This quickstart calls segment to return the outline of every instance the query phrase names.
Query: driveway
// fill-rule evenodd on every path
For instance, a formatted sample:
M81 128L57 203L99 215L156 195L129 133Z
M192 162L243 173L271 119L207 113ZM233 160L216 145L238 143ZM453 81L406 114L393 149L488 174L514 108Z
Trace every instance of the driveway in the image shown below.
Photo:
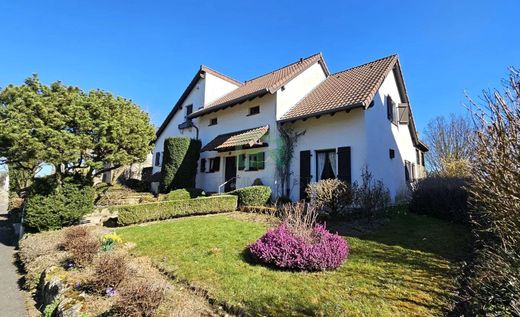
M17 274L17 269L13 262L14 262L15 243L14 231L11 224L9 223L7 215L7 194L0 190L0 316L26 317L27 315L25 308L23 296L20 291L18 285L19 276Z

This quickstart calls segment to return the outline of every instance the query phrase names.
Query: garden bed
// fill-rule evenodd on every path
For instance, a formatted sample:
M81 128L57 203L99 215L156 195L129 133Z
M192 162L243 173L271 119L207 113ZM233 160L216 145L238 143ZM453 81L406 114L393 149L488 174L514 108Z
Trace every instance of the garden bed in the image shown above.
M269 216L257 215L251 220L231 214L205 217L190 217L167 222L119 229L118 233L125 239L137 243L133 253L142 256L149 256L155 265L169 275L194 287L205 291L210 298L230 311L250 315L269 315L273 316L310 315L341 316L347 312L351 316L363 315L378 316L396 315L405 316L441 316L449 305L455 290L453 275L457 262L466 254L466 228L429 217L407 214L395 215L391 221L375 232L356 237L346 237L351 248L349 258L338 270L326 272L302 273L272 269L252 262L246 250L247 246L264 234L271 221L259 221L259 217L269 218Z

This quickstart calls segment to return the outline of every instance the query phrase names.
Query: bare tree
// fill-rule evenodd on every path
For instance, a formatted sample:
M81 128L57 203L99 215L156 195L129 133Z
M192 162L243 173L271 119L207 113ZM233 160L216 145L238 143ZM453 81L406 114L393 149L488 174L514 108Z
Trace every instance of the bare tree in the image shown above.
M469 164L474 148L474 126L466 116L451 114L447 119L443 116L439 116L430 121L427 126L424 133L425 141L429 147L429 152L426 158L427 166L430 172L437 174L453 176L466 176L469 172Z

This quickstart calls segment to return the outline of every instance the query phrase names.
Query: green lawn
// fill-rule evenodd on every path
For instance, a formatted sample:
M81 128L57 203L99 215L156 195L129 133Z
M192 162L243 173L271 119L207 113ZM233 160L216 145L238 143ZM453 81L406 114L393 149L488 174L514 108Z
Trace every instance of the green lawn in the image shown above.
M266 224L241 220L229 215L183 218L168 222L124 228L117 230L124 240L136 242L135 254L150 256L157 265L178 278L208 291L209 296L218 302L242 309L248 315L286 316L290 315L347 316L436 316L441 315L454 288L452 277L454 262L466 253L467 232L461 227L428 217L410 214L395 216L389 223L375 233L360 238L346 237L351 248L349 258L338 270L329 272L307 273L280 271L249 263L245 248L265 232Z

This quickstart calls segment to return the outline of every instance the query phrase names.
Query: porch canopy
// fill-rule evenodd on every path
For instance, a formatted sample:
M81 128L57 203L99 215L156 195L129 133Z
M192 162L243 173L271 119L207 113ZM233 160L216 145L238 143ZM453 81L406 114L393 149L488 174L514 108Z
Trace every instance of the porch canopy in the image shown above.
M234 150L238 147L243 148L250 148L264 146L268 145L260 140L269 130L269 125L265 126L255 128L243 130L219 135L207 144L201 149L201 152L208 151L218 151L220 152L225 151Z

